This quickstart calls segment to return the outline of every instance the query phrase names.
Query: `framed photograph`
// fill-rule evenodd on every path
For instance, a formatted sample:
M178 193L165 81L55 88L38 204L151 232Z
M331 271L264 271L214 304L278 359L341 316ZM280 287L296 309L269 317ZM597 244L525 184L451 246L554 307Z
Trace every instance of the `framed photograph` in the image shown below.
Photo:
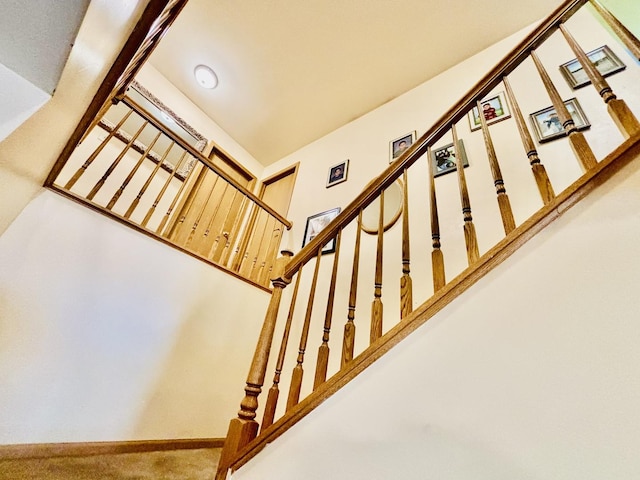
M317 236L319 232L323 229L338 215L341 210L340 207L338 207L327 211L313 215L307 218L304 236L302 246L303 247ZM335 252L336 241L335 237L323 247L322 254L331 253Z
M561 137L566 136L563 126L554 107L549 107L530 114L530 120L540 143L543 143ZM564 103L572 117L577 129L582 130L588 129L590 125L584 112L580 106L576 98L564 101Z
M451 143L442 147L432 150L432 166L434 177L440 176L452 172L456 170L456 153L453 147L454 143ZM464 168L468 167L469 163L466 154L462 140L458 139L458 152L462 160Z
M481 101L481 103L483 114L488 125L510 118L511 116L507 101L504 92L500 92L495 95L487 97ZM468 115L471 131L477 130L481 128L481 124L477 106L475 106Z
M396 159L410 147L416 140L417 136L415 131L412 132L391 141L390 144L390 156L389 163L391 163Z
M588 57L602 75L606 77L620 71L625 69L626 65L614 54L608 46L605 45L587 53ZM558 67L570 86L575 90L591 83L586 73L577 58Z
M327 179L326 188L336 185L343 182L347 180L349 160L348 159L344 161L331 167L330 166Z

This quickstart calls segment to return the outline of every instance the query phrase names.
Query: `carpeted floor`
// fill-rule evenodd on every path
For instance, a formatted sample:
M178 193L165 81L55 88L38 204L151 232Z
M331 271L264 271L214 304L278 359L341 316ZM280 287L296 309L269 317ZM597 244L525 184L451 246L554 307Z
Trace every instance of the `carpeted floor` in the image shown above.
M83 457L62 457L41 459L0 460L0 480L25 480L29 479L48 480L145 480L149 479L176 480L209 480L214 477L221 449L192 449L155 452L102 455Z

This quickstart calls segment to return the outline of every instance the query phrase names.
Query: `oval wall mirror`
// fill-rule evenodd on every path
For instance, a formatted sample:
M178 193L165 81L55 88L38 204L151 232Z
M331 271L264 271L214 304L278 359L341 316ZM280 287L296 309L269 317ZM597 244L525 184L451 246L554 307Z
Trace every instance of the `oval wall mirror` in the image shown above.
M402 180L398 179L385 190L384 198L383 231L386 231L394 225L401 215L403 204L403 184ZM377 234L379 221L380 207L380 199L379 197L363 210L361 227L365 233L372 234Z

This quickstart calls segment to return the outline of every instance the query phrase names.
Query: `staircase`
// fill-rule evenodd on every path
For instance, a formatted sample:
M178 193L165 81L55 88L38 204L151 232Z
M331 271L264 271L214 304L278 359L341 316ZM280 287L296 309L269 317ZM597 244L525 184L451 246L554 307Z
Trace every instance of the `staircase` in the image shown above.
M640 51L640 42L598 2L566 1L378 177L296 255L284 250L271 275L274 290L248 375L238 417L231 421L216 479L223 480L229 472L239 468L396 345L447 306L561 214L639 155L640 124L625 99L619 98L596 50L582 47L573 36L595 27L580 26L582 21L607 23L618 39L609 38L607 44L623 43L635 77ZM550 66L556 69L559 50L568 48L576 59L559 67L574 91L589 83L613 126L591 124L588 119L595 115L590 106L588 115L579 105L588 101L576 91L574 99L568 99ZM431 228L431 293L422 278L424 247L416 253L415 244L424 244L409 232L418 221L409 215L427 201ZM484 161L493 184L492 202L486 190L478 204L473 199L474 183L467 180L465 155L478 159L477 144L482 145ZM531 200L513 200L530 187L509 184L508 177L526 178L512 173L516 163L529 166L529 176L542 207L531 209ZM402 225L395 235L384 233L389 227L385 199L395 184L401 193ZM493 223L495 244L481 250L477 230L490 204L497 214ZM467 265L452 280L444 255L458 244ZM571 181L555 179L558 162L576 162L580 172ZM548 96L550 107L524 116L528 109L520 107L542 92ZM362 236L364 217L370 217L373 207L377 225L374 241ZM611 139L620 138L604 155L594 153L604 147L591 145L589 138ZM435 178L447 173L457 177L457 197L443 194L441 189L451 193L449 178ZM455 201L463 213L457 221L443 219ZM510 108L511 133L505 136L505 122L496 121ZM399 273L399 286L388 287L389 268ZM453 167L440 168L438 154L454 160ZM421 266L417 291L412 277L417 262ZM519 149L500 146L503 141L522 144ZM308 348L310 338L320 344L316 353ZM546 148L552 142L564 144L564 150ZM458 223L458 240L453 240L451 230ZM241 469L237 478L255 478ZM479 115L488 103L492 113ZM269 389L266 397L259 397L265 384ZM510 151L510 158L502 158L498 152ZM524 77L527 83L518 86L515 81ZM347 319L336 331L335 322ZM503 307L496 299L496 314ZM328 244L333 254L324 256ZM411 401L407 408L420 408ZM577 78L577 69L587 80ZM548 174L548 163L556 173ZM532 293L532 302L541 301Z

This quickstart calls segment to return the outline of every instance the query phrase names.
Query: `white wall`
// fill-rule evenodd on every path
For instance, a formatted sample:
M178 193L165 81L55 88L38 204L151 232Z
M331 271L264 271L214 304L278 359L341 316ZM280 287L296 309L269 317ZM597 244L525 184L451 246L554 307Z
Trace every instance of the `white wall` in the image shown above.
M0 92L0 143L17 128L42 106L45 102L49 100L50 96L16 73L2 64L0 64L0 84L3 88Z
M231 477L235 480L360 479L510 480L514 479L599 480L603 478L630 479L640 477L640 456L636 453L640 440L640 370L640 335L638 286L640 267L638 210L640 206L640 157L559 219L410 336L270 445Z
M53 193L45 191L30 204L0 239L0 443L25 443L207 437L224 437L229 419L235 415L243 393L244 381L268 300L268 294L188 256Z
M389 162L389 141L416 129L419 136L457 101L528 32L520 32L473 57L411 91L307 146L268 168L264 174L269 174L295 162L301 162L289 214L293 224L294 247L300 249L307 217L332 208L346 206ZM481 255L505 236L481 132L471 130L465 117L457 126L459 136L464 142L470 166L465 169ZM599 160L622 141L622 136L608 116L605 105L591 86L572 91L557 67L575 57L560 35L556 34L538 52L563 98L577 97L592 125L585 135ZM517 224L522 223L542 205L524 149L520 143L515 122L513 118L492 125L490 129ZM427 161L421 158L409 171L410 235L414 306L420 305L433 294L432 286ZM640 69L638 64L587 10L582 10L568 24L568 28L587 51L608 44L627 66L626 70L608 78L613 90L630 105L631 109L640 117ZM457 179L455 173L436 178L442 244L445 260L447 279L451 279L467 266ZM355 231L354 221L343 233L330 344L331 352L329 376L338 369L343 327L346 320ZM399 321L399 280L401 276L401 228L399 222L385 234L382 299L384 306L384 332ZM376 242L373 236L363 235L361 254L356 315L356 354L368 346L370 306L373 299ZM322 259L305 365L303 397L311 391L317 349L321 340L333 255L325 255ZM566 141L562 139L539 145L539 152L557 194L583 173ZM509 77L524 116L549 106L551 102L529 60ZM304 271L281 387L285 396L295 359L314 263L313 259ZM324 188L329 167L345 159L350 159L348 181L330 188ZM448 134L437 146L452 142ZM268 372L273 372L273 360Z
M264 167L231 137L216 123L212 120L171 83L156 69L150 63L146 63L136 77L136 80L178 115L209 140L213 142L229 154L239 163L249 170L259 179L262 175Z

